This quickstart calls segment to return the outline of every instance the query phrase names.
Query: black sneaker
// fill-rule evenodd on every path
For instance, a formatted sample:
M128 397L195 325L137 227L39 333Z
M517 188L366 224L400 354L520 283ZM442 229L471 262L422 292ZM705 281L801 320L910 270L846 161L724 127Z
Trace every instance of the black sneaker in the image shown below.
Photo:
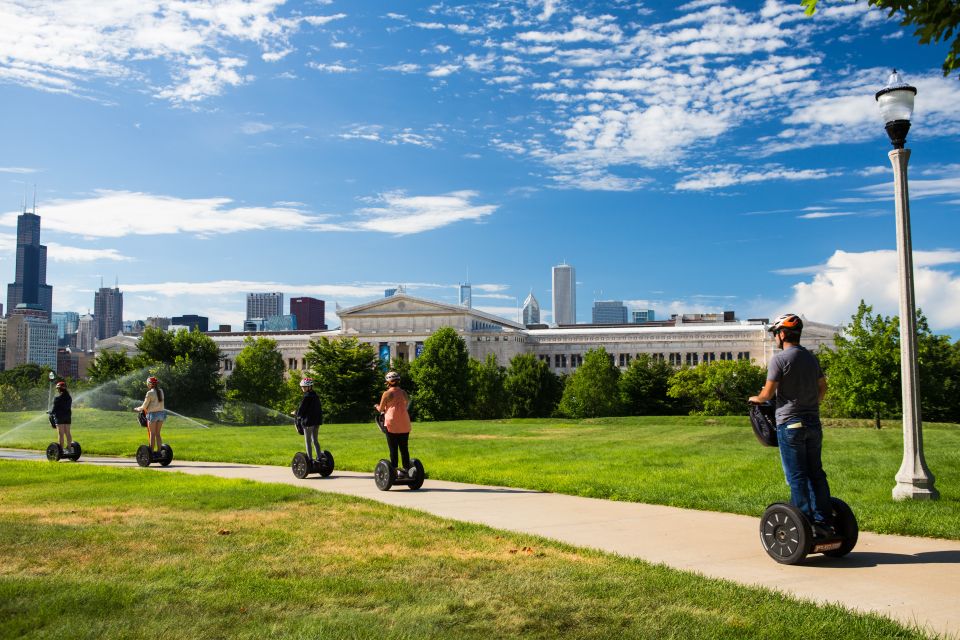
M836 537L836 532L833 527L825 523L813 523L812 528L814 537L820 539L831 538Z

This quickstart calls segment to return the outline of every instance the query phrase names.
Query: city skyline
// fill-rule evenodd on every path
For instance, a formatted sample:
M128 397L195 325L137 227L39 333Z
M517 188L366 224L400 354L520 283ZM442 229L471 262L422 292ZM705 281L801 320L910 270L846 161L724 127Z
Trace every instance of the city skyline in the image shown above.
M127 319L200 314L219 324L243 325L245 293L263 291L322 298L330 311L375 299L401 283L411 295L456 303L459 283L470 278L473 307L511 319L531 289L541 301L553 297L549 267L565 261L578 269L576 321L589 322L593 298L622 300L632 309L656 309L656 316L735 309L740 317L771 317L788 310L822 322L847 322L861 297L887 316L897 312L890 147L873 97L895 65L919 92L909 143L917 302L936 331L960 336L960 216L960 83L939 73L947 45L924 46L882 11L859 3L826 4L813 18L804 17L800 2L588 2L508 0L490 6L340 2L228 1L234 20L189 11L184 4L109 0L114 10L79 12L62 3L12 1L0 46L0 97L8 114L0 124L0 268L15 281L16 219L36 183L55 311L88 311L100 278L119 279ZM541 307L541 321L551 322L553 310Z

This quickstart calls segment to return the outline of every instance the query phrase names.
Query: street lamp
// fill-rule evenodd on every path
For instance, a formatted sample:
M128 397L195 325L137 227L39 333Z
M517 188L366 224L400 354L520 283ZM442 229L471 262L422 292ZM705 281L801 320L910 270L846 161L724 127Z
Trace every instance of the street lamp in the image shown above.
M48 402L47 404L49 410L52 405L52 391L53 385L56 375L53 371L50 371L48 375L49 382L48 395Z
M910 150L904 148L917 90L904 82L894 68L889 78L887 85L875 95L887 132L894 147L888 154L893 166L895 199L898 266L902 394L904 447L902 461L892 493L894 500L940 498L934 486L934 477L926 465L923 453L922 432L918 385L916 320L907 172Z

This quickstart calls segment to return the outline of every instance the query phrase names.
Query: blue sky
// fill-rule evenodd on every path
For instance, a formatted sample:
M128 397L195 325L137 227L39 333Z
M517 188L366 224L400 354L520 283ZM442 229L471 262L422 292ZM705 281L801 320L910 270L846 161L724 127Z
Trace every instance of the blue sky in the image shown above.
M908 144L918 302L938 331L960 335L960 81L939 75L946 46L923 46L880 11L854 2L826 2L815 18L804 17L798 2L504 1L484 3L101 0L97 2L0 0L0 280L13 280L16 214L36 186L56 310L86 311L101 279L124 290L125 319L200 313L216 324L242 322L247 291L273 291L324 298L331 310L377 298L386 287L404 283L412 295L453 302L457 283L470 277L476 307L510 317L531 288L550 318L550 266L566 261L578 270L578 319L588 322L593 299L621 299L666 318L670 313L733 309L743 318L798 312L815 321L844 322L862 297L885 314L898 312L890 147L873 98L894 65L920 91Z

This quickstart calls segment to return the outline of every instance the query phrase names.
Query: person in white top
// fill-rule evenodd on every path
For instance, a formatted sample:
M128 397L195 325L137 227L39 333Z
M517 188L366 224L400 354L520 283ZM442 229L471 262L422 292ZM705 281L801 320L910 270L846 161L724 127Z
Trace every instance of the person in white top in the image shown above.
M157 378L151 376L146 381L148 389L143 403L133 411L146 413L150 449L159 452L162 445L162 441L160 433L166 415L163 390L159 388Z

